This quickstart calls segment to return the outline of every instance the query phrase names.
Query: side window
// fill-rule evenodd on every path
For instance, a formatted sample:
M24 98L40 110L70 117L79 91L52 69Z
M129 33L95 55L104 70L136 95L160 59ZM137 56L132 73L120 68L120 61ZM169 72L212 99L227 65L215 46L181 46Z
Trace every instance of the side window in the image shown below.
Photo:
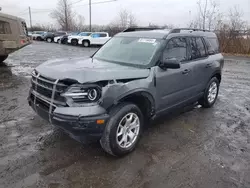
M101 32L100 37L106 37L108 35L104 33L102 33Z
M166 48L163 53L163 59L170 59L175 58L180 61L184 61L187 60L187 43L186 38L173 38L172 40L171 38L166 47Z
M0 34L11 34L11 30L10 25L8 22L0 21Z
M206 51L204 43L202 39L203 38L197 37L196 40L197 46L200 53L201 58L202 57L206 56Z
M206 38L204 38L208 51L215 51L215 50L208 39Z
M216 53L219 53L220 49L219 51L219 43L217 38L208 38L209 41L213 48Z
M206 52L204 44L202 40L202 38L198 37L192 37L190 38L191 54L191 59L196 59L206 56Z
M91 37L94 38L99 38L100 36L100 34L98 33L94 33L96 34L92 34Z

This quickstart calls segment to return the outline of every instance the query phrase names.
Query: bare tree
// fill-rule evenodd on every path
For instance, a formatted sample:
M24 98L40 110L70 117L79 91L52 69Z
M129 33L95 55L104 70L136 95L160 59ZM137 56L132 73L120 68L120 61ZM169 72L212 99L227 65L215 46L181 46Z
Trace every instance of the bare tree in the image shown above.
M134 15L135 14L133 14L127 10L126 9L122 9L119 13L116 19L111 25L115 25L123 29L127 28L128 27L135 26L137 25L137 21Z
M55 19L61 28L62 29L66 31L72 30L72 28L75 24L75 14L73 12L70 0L58 0L58 3L56 9L55 8L51 14L51 17Z
M197 14L194 20L193 20L189 23L189 27L197 28L202 29L208 29L210 30L215 28L217 21L221 16L221 15L219 12L218 5L216 1L214 0L200 0L197 2L198 8L198 16Z
M207 8L208 4L208 0L205 0L205 4L203 6L202 1L203 0L200 0L196 3L198 4L199 12L199 20L202 25L202 29L205 29L206 25L207 10L208 6Z
M247 32L247 25L245 21L243 19L243 12L239 10L239 8L235 6L229 10L229 13L226 20L224 20L217 26L218 32L218 37L220 42L221 50L226 53L238 53L245 54L250 52L250 41L244 38Z

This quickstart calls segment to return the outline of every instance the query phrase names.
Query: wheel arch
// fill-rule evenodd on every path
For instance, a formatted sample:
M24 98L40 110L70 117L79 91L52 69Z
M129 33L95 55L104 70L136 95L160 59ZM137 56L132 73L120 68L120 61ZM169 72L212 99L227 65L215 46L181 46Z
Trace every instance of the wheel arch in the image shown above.
M215 71L212 75L210 79L214 77L216 77L218 80L220 84L221 82L221 77L222 79L221 72L222 71Z
M89 44L90 46L91 43L89 39L83 39L82 42L83 45L83 42L87 41Z
M136 90L126 93L118 98L117 101L117 103L126 102L131 102L135 104L139 107L143 114L144 115L149 118L153 116L155 113L155 101L153 95L147 91L143 90Z

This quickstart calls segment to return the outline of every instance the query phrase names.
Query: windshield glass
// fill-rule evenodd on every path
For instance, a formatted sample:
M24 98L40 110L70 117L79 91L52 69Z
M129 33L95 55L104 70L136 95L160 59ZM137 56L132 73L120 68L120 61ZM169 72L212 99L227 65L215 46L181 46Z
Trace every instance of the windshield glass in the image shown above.
M112 62L123 63L137 65L148 65L151 61L154 55L160 44L160 40L154 39L145 38L125 37L115 37L110 40L95 54L93 58L104 60Z

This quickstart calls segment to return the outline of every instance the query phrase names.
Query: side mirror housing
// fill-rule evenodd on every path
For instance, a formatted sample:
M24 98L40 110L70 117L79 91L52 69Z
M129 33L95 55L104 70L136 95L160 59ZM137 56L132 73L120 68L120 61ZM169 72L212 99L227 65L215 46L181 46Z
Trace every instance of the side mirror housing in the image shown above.
M173 59L166 59L161 62L159 66L160 67L163 69L179 69L180 67L180 61L179 61L175 58L171 58Z

